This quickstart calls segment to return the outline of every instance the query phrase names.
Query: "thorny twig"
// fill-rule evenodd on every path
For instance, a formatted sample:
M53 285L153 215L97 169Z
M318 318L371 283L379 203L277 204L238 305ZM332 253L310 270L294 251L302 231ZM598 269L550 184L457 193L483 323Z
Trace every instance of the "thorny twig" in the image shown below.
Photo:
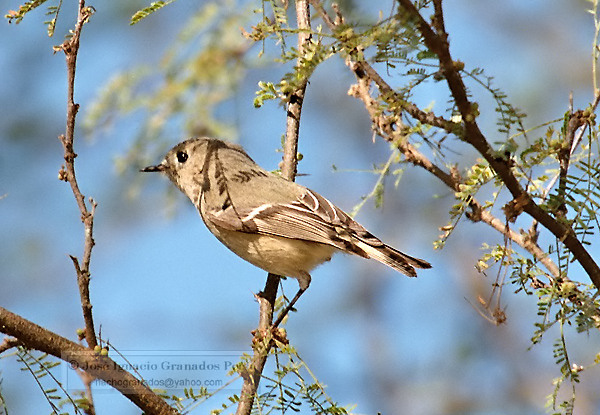
M21 341L19 339L11 337L6 337L8 338L4 338L3 342L0 345L0 354L4 353L6 351L11 349L22 345Z
M556 237L571 253L584 269L595 286L600 290L600 268L590 254L579 240L572 227L558 220L536 203L532 196L524 189L513 171L510 157L498 157L479 128L474 111L474 105L470 100L460 72L463 65L459 62L453 60L449 50L448 36L443 26L437 22L438 18L434 19L436 24L435 29L428 23L411 0L399 0L399 4L405 13L413 18L427 48L437 55L441 72L446 81L464 125L464 133L461 138L477 150L501 180L511 194L513 199L507 206L511 212L506 217L512 221L523 211L536 220ZM442 15L441 1L434 2L435 15Z
M80 189L75 175L75 159L77 155L73 150L76 115L80 106L74 102L74 90L77 56L79 48L81 32L84 25L89 19L93 13L93 8L85 6L85 0L79 0L79 7L77 23L72 31L72 36L57 48L65 53L67 68L67 83L68 87L67 96L67 110L66 133L59 137L63 145L65 163L59 171L59 178L69 183L80 211L85 233L84 240L83 258L81 262L74 256L70 256L76 270L85 327L85 338L89 348L95 348L98 344L96 338L89 292L91 251L94 245L93 232L93 226L96 203L90 198L91 209L88 209L85 198Z
M453 191L458 192L463 181L456 170L448 172L434 163L404 138L404 127L398 114L386 114L372 95L371 83L374 83L379 91L379 98L387 102L403 102L402 110L419 122L442 129L449 133L462 137L471 135L485 140L472 120L469 126L444 119L430 112L424 112L414 104L404 101L367 61L358 59L349 50L346 57L346 64L356 76L358 83L350 88L349 94L362 100L371 118L376 133L394 144L405 155L405 160L428 171L440 180ZM484 222L505 236L505 240L514 242L529 252L547 269L551 283L566 283L570 280L560 272L559 268L537 243L537 238L533 233L517 232L510 227L508 220L503 222L482 206L475 198L471 198L468 205L471 210L467 215L470 220ZM435 37L434 45L439 48L447 47L447 35L445 31L441 1L437 0L434 3L434 13L431 26L427 25L425 29L430 37ZM508 206L525 210L534 218L535 225L540 216L547 225L549 216L544 212L540 215L536 215L538 206L523 192ZM334 7L336 19L331 18L321 4L320 0L310 0L313 5L331 31L335 32L344 19L338 8ZM568 159L581 139L583 128L572 128L570 144ZM488 145L483 154L488 160L492 152ZM586 260L584 251L582 260L589 265L586 271L595 267ZM499 160L494 160L495 164L500 163L505 171L511 169ZM592 106L592 112L597 106L600 99L599 93ZM501 315L503 310L499 309L491 312L496 317L497 312ZM457 72L457 65L445 69ZM445 51L442 55L449 59L449 52ZM598 286L592 271L591 279ZM456 85L456 78L460 78L457 74L453 79ZM569 239L572 246L578 244ZM459 89L459 98L462 90L464 96L464 89ZM536 206L531 209L531 202ZM565 233L563 238L570 238ZM514 179L512 172L508 175Z
M455 65L449 54L441 1L434 2L434 11L433 22L431 26L422 18L410 0L402 0L400 5L415 17L428 47L437 53L440 60L440 67L448 81L452 93L462 114L463 124L456 123L423 111L410 103L405 103L402 109L415 119L425 124L435 126L460 137L474 146L486 159L490 165L502 178L514 197L512 207L518 208L518 213L525 211L537 220L541 220L546 227L557 236L563 238L569 249L575 248L575 253L595 284L600 287L600 281L596 276L597 266L582 247L570 229L559 223L540 208L522 188L513 174L507 161L497 157L479 130L474 118L470 113L472 107L467 98L464 85L458 72L461 65ZM405 156L406 160L425 169L434 175L454 191L459 191L461 180L458 174L449 173L433 163L406 140L403 136L401 121L398 117L386 115L372 96L371 83L377 85L381 99L394 98L394 91L368 62L354 58L348 52L347 63L359 82L350 89L349 94L362 100L370 116L378 134L387 140L394 143ZM472 199L469 205L473 212L469 219L483 221L506 236L529 252L546 267L552 277L556 279L560 276L559 268L538 245L534 237L515 232L511 228L482 207L476 200ZM320 14L330 30L335 31L341 18L339 10L336 9L337 18L335 22L324 9L319 0L311 0L311 3Z
M90 198L91 209L88 209L85 198L80 189L75 175L75 159L77 155L74 151L75 123L79 106L74 100L74 89L77 57L79 49L81 33L84 26L95 10L91 7L86 7L85 0L79 0L77 23L71 32L72 36L64 41L58 49L62 50L65 54L67 69L67 105L66 132L58 138L63 143L65 164L60 169L59 178L69 183L80 211L82 221L84 225L84 241L83 258L81 262L75 256L70 255L76 271L83 317L85 326L84 335L89 349L95 349L98 345L96 337L89 291L90 275L90 264L92 249L94 245L93 232L94 213L97 205L95 201ZM94 378L87 373L81 376L85 386L85 392L88 403L86 411L88 415L95 415L91 385Z
M581 111L573 112L571 105L569 118L565 135L566 144L563 149L559 154L560 169L558 173L551 179L541 195L541 200L544 201L550 193L560 178L558 193L563 198L566 188L566 176L570 161L570 159L580 144L589 122L589 116L587 116ZM590 108L590 113L594 113L600 103L600 91L597 91L594 101ZM534 217L529 232L530 235L537 235L537 228L538 222ZM565 213L564 206L558 212Z
M64 149L65 164L59 170L59 179L69 183L81 214L81 219L84 224L85 233L83 257L81 261L71 255L77 274L85 325L86 347L74 342L0 307L0 331L8 336L0 345L0 353L16 346L21 346L28 349L38 350L63 360L74 368L81 368L85 370L85 377L84 381L87 392L87 403L91 406L86 410L86 414L94 414L95 410L92 405L91 382L95 379L101 379L119 391L147 414L177 414L177 411L170 406L158 395L148 388L144 382L136 378L107 356L103 356L96 348L97 344L89 298L89 272L91 253L94 243L92 235L94 215L96 204L90 199L91 209L87 205L85 199L79 188L75 174L74 162L76 155L73 148L75 124L76 117L79 107L74 101L74 84L77 56L82 28L95 10L85 6L85 0L79 0L78 19L69 39L59 46L55 47L55 52L62 50L66 57L68 80L66 133L59 137Z

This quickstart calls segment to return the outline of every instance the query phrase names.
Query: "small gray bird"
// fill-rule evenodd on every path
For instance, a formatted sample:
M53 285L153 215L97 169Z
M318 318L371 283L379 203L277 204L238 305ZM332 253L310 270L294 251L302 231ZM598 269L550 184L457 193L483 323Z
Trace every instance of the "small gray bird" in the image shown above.
M410 277L416 277L415 268L431 268L430 264L426 261L409 256L383 243L348 215L322 196L296 183L287 180L258 166L240 146L210 138L193 138L178 144L170 150L160 164L143 168L142 172L163 172L189 198L196 207L209 230L228 248L242 258L269 273L296 278L301 286L298 296L308 288L311 280L310 271L319 264L329 260L335 252L351 253L366 258L372 258Z

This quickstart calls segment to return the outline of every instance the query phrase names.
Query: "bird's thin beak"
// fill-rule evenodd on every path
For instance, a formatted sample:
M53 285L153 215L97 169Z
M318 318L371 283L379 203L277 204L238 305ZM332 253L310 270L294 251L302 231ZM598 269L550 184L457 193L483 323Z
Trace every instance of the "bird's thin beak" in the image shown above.
M146 167L140 170L140 172L163 172L165 169L165 165L161 163L161 164Z

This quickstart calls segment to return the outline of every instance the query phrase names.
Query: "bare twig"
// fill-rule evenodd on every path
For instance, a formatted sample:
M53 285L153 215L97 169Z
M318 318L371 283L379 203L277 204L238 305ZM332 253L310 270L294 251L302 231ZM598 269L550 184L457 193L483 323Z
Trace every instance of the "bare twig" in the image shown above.
M440 36L444 37L445 40L447 40L447 35L444 22L444 18L442 6L442 0L433 0L434 9L434 13L432 21L432 25Z
M71 32L72 36L63 42L60 48L65 53L67 70L67 104L66 133L59 138L63 145L65 162L59 173L59 178L69 183L80 211L82 221L84 225L84 241L83 258L81 264L75 256L70 255L76 271L83 317L85 326L84 334L89 349L95 349L98 345L96 337L89 291L91 251L94 245L93 232L93 226L96 204L90 197L91 211L87 207L84 196L81 192L76 178L74 161L77 156L73 149L74 141L76 116L80 106L74 102L74 90L77 58L82 30L94 11L93 7L86 7L85 0L79 0L77 21L74 28ZM90 415L95 415L91 385L93 378L89 376L82 376L85 386L85 392L88 402L86 413Z
M172 408L160 397L153 392L149 388L107 356L101 356L93 351L48 330L5 309L0 306L0 330L4 333L17 339L20 345L29 349L35 349L49 354L63 360L74 367L83 369L92 376L104 381L119 391L147 414L176 414L177 412Z
M278 318L276 324L272 326L275 303L280 276L268 274L267 280L264 290L257 297L260 309L259 324L254 336L254 355L243 376L244 380L236 415L248 415L251 411L264 367L270 350L274 343L272 339L278 329L276 325L283 319L285 311ZM283 160L281 166L282 176L289 180L294 181L296 175L299 131L302 106L308 79L304 80L298 89L292 92L289 98L287 109L287 116L286 135ZM298 64L299 66L307 43L310 41L310 14L308 0L296 0L295 4L298 27L298 49L299 53ZM289 311L289 307L284 310Z
M80 377L84 385L85 391L85 395L87 399L87 404L85 410L86 415L94 415L96 414L92 390L92 383L94 379L93 375L86 372L81 372Z
M299 135L301 113L308 79L303 79L299 87L291 93L287 108L286 133L284 148L284 154L282 164L282 176L290 181L294 181L297 173L297 159ZM311 39L311 26L309 4L309 0L295 0L296 14L296 18L299 31L298 34L298 55L297 64L299 68L302 63L304 54ZM302 287L287 306L278 317L273 325L273 330L277 327L306 289Z
M6 351L21 345L23 344L16 338L10 337L6 337L8 338L4 338L3 342L0 345L0 354L4 353Z
M60 169L59 178L69 183L80 211L85 231L83 256L81 262L76 257L71 256L77 275L85 326L85 336L88 348L76 343L0 307L0 331L12 337L4 339L0 347L0 353L14 346L19 346L44 352L63 360L83 374L89 408L85 410L87 414L95 414L90 386L94 379L101 379L119 391L147 414L177 414L176 410L172 408L159 396L150 390L143 382L132 375L107 356L103 356L96 349L97 345L89 297L89 286L91 250L94 244L93 235L93 221L96 205L91 199L89 209L76 181L74 162L76 155L73 148L76 117L79 107L74 101L74 85L77 55L82 28L93 13L93 8L85 6L85 0L79 0L78 19L69 39L55 49L64 51L66 58L68 79L66 133L59 137L63 145L65 163Z
M295 179L297 162L298 141L301 113L307 82L306 78L299 87L291 93L287 107L287 113L286 136L282 168L282 176L292 181ZM299 31L298 36L298 50L299 52L298 65L301 65L301 58L311 37L310 30L310 20L309 5L307 0L299 0L295 1L297 21Z
M264 290L256 296L259 303L259 323L258 328L254 333L254 338L253 342L254 350L254 356L242 375L244 381L242 387L236 415L245 415L250 414L254 401L264 367L266 363L268 354L271 346L269 330L272 322L280 277L269 273Z
M83 257L81 264L75 256L70 256L76 270L83 316L85 324L85 338L89 348L94 349L98 344L96 338L89 292L91 251L94 245L93 232L93 226L96 203L90 199L91 209L88 209L84 196L80 190L76 177L74 160L77 156L73 147L76 116L80 106L74 102L74 89L77 57L82 29L93 13L93 8L85 6L85 0L79 0L79 6L77 23L72 31L72 36L59 47L65 53L67 69L67 84L68 88L67 95L67 107L66 134L59 137L63 145L65 162L59 173L59 178L69 183L81 214L81 219L84 225L84 244Z
M567 176L571 158L579 145L582 139L586 129L585 127L591 125L590 115L594 113L600 101L600 92L596 92L594 101L588 111L581 110L573 111L572 101L573 101L572 92L570 98L570 114L565 133L565 142L558 153L559 167L559 178L558 193L562 199L564 198L567 187ZM558 213L564 216L566 213L566 207L563 200Z

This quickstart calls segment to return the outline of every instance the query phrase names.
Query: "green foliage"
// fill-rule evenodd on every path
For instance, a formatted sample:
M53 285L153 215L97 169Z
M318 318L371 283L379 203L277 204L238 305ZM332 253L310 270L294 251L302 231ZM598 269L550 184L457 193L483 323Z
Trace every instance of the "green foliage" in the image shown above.
M564 195L559 192L555 195L554 200L558 199L566 204L575 214L569 221L573 223L573 228L582 241L586 241L590 238L593 238L600 226L597 213L600 209L600 161L596 160L588 162L582 160L576 163L575 169L580 172L577 176L569 175L565 177L566 186ZM556 211L560 206L551 206L549 201L548 208Z
M356 62L365 61L377 68L384 66L386 75L398 81L391 91L381 89L373 93L374 109L369 109L370 118L387 121L401 137L385 137L389 140L404 140L421 149L441 166L448 168L459 184L453 190L455 201L449 212L449 221L434 246L442 248L463 217L475 222L484 221L501 233L501 243L483 243L483 253L476 267L482 274L498 269L494 286L498 303L490 313L493 322L501 323L505 317L499 304L502 287L512 284L516 292L537 297L539 319L532 337L532 344L538 343L548 331L557 326L575 327L577 333L600 328L599 307L594 296L595 287L566 278L574 256L558 241L542 233L536 220L529 224L488 162L482 158L454 158L445 143L449 133L463 140L461 128L463 121L450 90L445 90L451 104L441 108L433 104L419 112L406 109L415 107L411 100L423 86L444 89L447 85L436 54L426 48L415 21L400 11L376 22L344 21L328 34L319 26L314 30L308 47L301 53L289 45L299 32L290 22L284 9L270 1L263 1L261 9L257 10L260 20L245 37L262 44L263 54L269 39L280 47L280 54L273 59L289 70L278 80L259 81L254 104L258 108L271 99L287 105L290 92L306 82L322 62L335 56ZM587 141L566 128L573 114L569 112L562 117L534 127L525 128L526 114L510 102L506 93L494 85L494 79L479 68L469 69L467 64L456 61L455 65L466 85L471 107L468 121L476 121L482 110L474 96L491 98L496 116L496 132L490 134L494 139L490 155L509 164L512 174L522 183L536 203L560 222L572 227L579 240L586 244L597 238L600 225L596 212L600 206L600 164L597 135L592 109L587 110L581 132L587 131ZM383 181L403 159L392 150L388 162L372 171L376 176L372 192L357 205L354 214L371 198L379 206L383 200ZM569 335L562 333L554 351L562 380L556 383L557 391L564 382L577 383L577 374L568 363L567 347ZM536 245L543 240L547 247L546 255L558 266L558 276L549 272L542 256L534 256L522 249L509 237L511 231L517 232L519 243ZM277 396L279 407L295 408L298 390L289 389ZM562 404L555 400L552 406L568 412L573 406L573 398L566 399ZM420 10L426 14L430 2L423 2ZM566 158L568 154L568 171L560 173ZM483 307L493 307L487 301ZM448 123L439 122L439 116ZM437 119L428 115L435 113Z
M383 206L384 198L384 182L390 173L396 177L395 186L397 187L400 179L402 175L403 169L399 168L392 172L390 171L393 163L398 161L399 155L393 149L388 160L384 165L380 167L374 166L373 170L369 171L369 172L378 176L378 177L371 192L367 195L362 197L360 202L355 206L350 213L350 217L355 217L366 203L368 201L372 199L374 201L375 207L379 208Z
M351 407L343 407L334 401L326 394L324 386L317 380L315 376L293 347L279 343L277 347L271 348L269 352L269 358L275 360L275 367L271 370L267 369L263 372L259 389L261 393L255 398L252 414L269 414L274 413L281 414L298 412L308 408L311 413L339 415L351 413ZM219 406L210 411L210 415L217 415L230 412L240 401L240 396L236 393L231 394L225 398L221 398L223 390L232 383L240 379L242 374L247 373L247 367L252 364L252 356L245 353L229 372L232 379L220 388L210 392L205 388L201 388L196 391L189 389L185 389L182 396L169 395L163 392L161 396L168 400L174 408L183 413L190 413L200 405L206 403L210 404L210 400L217 402L221 399Z
M278 96L278 90L272 82L268 82L260 81L258 85L260 89L256 92L256 96L254 100L254 107L258 108L262 106L266 100L275 100Z
M326 49L320 41L311 40L305 47L301 55L297 48L292 47L282 54L280 61L283 62L295 61L299 58L299 64L295 66L293 70L285 74L277 84L270 82L259 82L259 89L256 93L256 97L254 101L254 106L258 108L263 105L264 101L278 99L282 106L289 102L290 95L308 80L317 66L333 55L330 49ZM290 28L289 33L294 33Z
M369 115L373 121L373 131L388 140L392 148L387 162L373 168L374 186L351 213L356 214L365 203L372 199L377 207L383 205L385 181L392 175L399 181L407 159L397 149L407 142L455 180L450 192L454 199L435 248L442 248L463 219L485 223L498 232L497 240L486 240L475 268L484 275L497 274L492 286L499 305L504 287L531 298L537 305L537 320L530 340L533 346L549 336L554 337L553 354L559 373L548 401L549 410L572 414L579 374L597 364L597 360L581 366L573 362L568 346L574 337L600 328L600 303L595 286L577 280L573 267L574 255L536 221L524 215L484 156L505 162L514 177L538 206L559 223L569 226L585 247L597 242L600 228L600 150L593 106L578 114L583 121L576 132L568 129L575 114L573 110L542 124L526 128L526 116L484 70L459 61L453 63L465 84L470 107L463 120L435 52L426 47L416 21L398 7L387 17L368 22L361 16L348 16L330 31L314 24L310 41L301 51L295 46L298 31L286 2L263 0L254 4L254 22L249 23L249 10L240 10L234 1L208 1L187 23L158 66L150 64L114 76L87 114L84 125L90 133L111 126L116 117L136 112L144 114L135 142L117 165L122 169L146 164L148 147L173 130L190 135L213 135L235 139L232 121L217 115L217 109L231 102L248 69L259 64L247 53L259 44L260 65L275 64L281 72L272 79L259 81L253 106L260 107L269 100L288 105L292 91L306 84L322 63L335 57L346 62L368 62L390 86L371 83ZM263 391L256 401L255 413L298 412L304 404L317 413L348 413L325 394L324 389L292 347L284 347L273 351L277 366L271 375L263 377ZM464 121L475 122L486 109L485 100L492 102L496 127L481 133L489 137L490 153L474 155L464 150ZM184 391L184 397L168 397L179 410L188 409L214 395L204 389ZM425 106L415 104L415 97L425 88L435 89L448 99L441 104L432 102ZM19 23L25 15L45 1L30 1L6 16L9 22ZM131 17L133 25L174 0L154 2ZM49 9L48 33L53 33L61 3ZM502 322L500 306L482 300L496 323ZM223 413L240 401L235 393L214 414ZM430 13L431 1L416 2L426 18ZM597 42L600 25L597 15L597 2L593 2ZM55 392L44 392L51 403ZM239 27L252 27L239 36ZM535 245L541 253L533 254L530 246ZM549 259L556 267L556 272L546 264ZM247 358L236 367L239 374ZM594 47L593 56L598 57L598 47ZM565 385L572 385L565 397Z
M3 383L3 379L0 371L0 412L4 415L8 415L8 412L7 403L3 395L2 384Z
M19 6L19 10L15 11L11 9L5 16L9 23L13 23L18 24L22 21L26 14L30 12L46 2L48 0L30 0Z
M484 70L480 68L476 68L470 71L463 71L464 75L472 79L486 90L492 97L496 104L495 112L499 115L496 122L498 128L498 132L507 136L507 142L501 142L505 145L510 143L512 145L509 151L513 152L515 150L513 140L509 135L514 128L517 134L524 134L525 128L523 124L526 114L511 104L508 100L508 96L500 88L494 87L493 82L494 78L485 74Z
M257 397L252 413L259 414L276 413L280 414L301 412L304 407L308 407L312 413L337 415L348 414L352 409L348 407L342 407L328 396L325 391L325 387L320 383L306 364L300 357L295 349L289 345L272 350L271 353L275 359L276 367L273 372L273 376L263 375L261 386L262 393Z
M20 6L18 11L10 10L5 16L9 23L13 23L18 24L22 21L26 14L34 10L38 7L46 2L48 0L32 0L24 3L24 4ZM54 35L57 19L63 3L63 0L58 0L57 5L49 5L45 14L51 18L43 23L47 25L47 33L50 38Z
M444 154L445 131L439 126L408 114L406 108L419 87L445 80L436 61L437 56L424 48L420 34L415 29L413 22L399 13L363 29L356 23L347 22L330 35L318 34L324 50L331 50L342 57L368 61L373 64L385 63L388 75L398 77L403 81L393 91L376 95L378 112L394 123L399 131L416 145L425 143L432 149L431 153L442 165L449 166L459 180L458 189L454 192L455 202L449 212L450 219L434 247L442 248L463 217L479 222L483 211L498 219L508 215L511 208L505 204L511 201L502 182L485 159L479 158L469 163L464 158L458 163ZM525 128L525 114L509 102L507 94L493 84L493 78L479 68L467 69L461 62L459 69L467 85L470 99L481 91L491 97L495 105L497 131L503 138L495 140L492 156L509 162L516 178L522 182L536 202L560 222L570 226L584 245L597 240L600 227L597 213L600 206L600 165L597 132L592 109L582 114L586 119L579 132L569 132L566 127L573 117L570 111L563 117L529 129ZM561 243L543 235L548 244L547 253L558 266L559 278L550 274L539 257L532 257L503 236L503 244L483 243L483 253L476 267L483 274L493 267L498 268L494 290L513 283L516 291L536 296L540 321L536 325L531 343L537 343L554 327L574 327L576 333L600 329L600 306L595 297L596 287L566 278L574 256ZM574 369L568 358L567 345L573 333L564 334L561 330L560 338L555 344L554 353L561 375L553 395L552 408L569 413L574 405L574 388L570 397L561 402L557 400L559 389L567 382L573 386L579 381L580 366ZM518 228L526 225L523 217L513 227L527 241L537 242L540 231L534 220L527 231ZM435 113L460 124L462 120L451 98L451 105L446 108L432 108ZM371 197L380 197L381 181L390 167L389 163L378 175ZM474 120L480 114L479 104L472 102ZM560 173L567 156L569 162L568 173ZM503 223L501 218L495 225L498 230ZM276 89L269 92L281 99ZM580 136L587 131L587 141ZM562 121L562 129L556 126Z
M51 19L47 21L44 22L44 24L47 24L47 32L49 37L53 37L55 29L58 16L62 6L63 0L59 0L59 2L57 6L49 6L46 15L51 17Z
M170 4L176 0L168 0L166 1L161 1L153 2L147 7L136 12L131 18L130 25L134 25L147 17L151 14Z
M485 185L489 183L495 178L495 174L485 160L478 158L466 173L458 191L454 193L456 202L451 208L449 212L450 220L447 225L441 228L443 232L438 239L433 243L435 249L442 249L449 237L455 229L463 215L467 212L474 198ZM497 256L490 253L488 258L484 256L477 265L482 271L489 266L482 265L487 262L492 258ZM497 199L499 191L492 192L492 199L485 202L484 208L488 208L492 207Z
M32 352L19 346L16 353L17 359L22 365L21 370L29 372L34 378L42 393L52 410L52 414L63 414L61 408L66 405L70 406L76 414L84 414L90 404L83 393L79 394L79 398L72 397L53 374L52 369L61 363L49 358L48 354L43 353ZM44 387L42 383L51 383L52 387Z

